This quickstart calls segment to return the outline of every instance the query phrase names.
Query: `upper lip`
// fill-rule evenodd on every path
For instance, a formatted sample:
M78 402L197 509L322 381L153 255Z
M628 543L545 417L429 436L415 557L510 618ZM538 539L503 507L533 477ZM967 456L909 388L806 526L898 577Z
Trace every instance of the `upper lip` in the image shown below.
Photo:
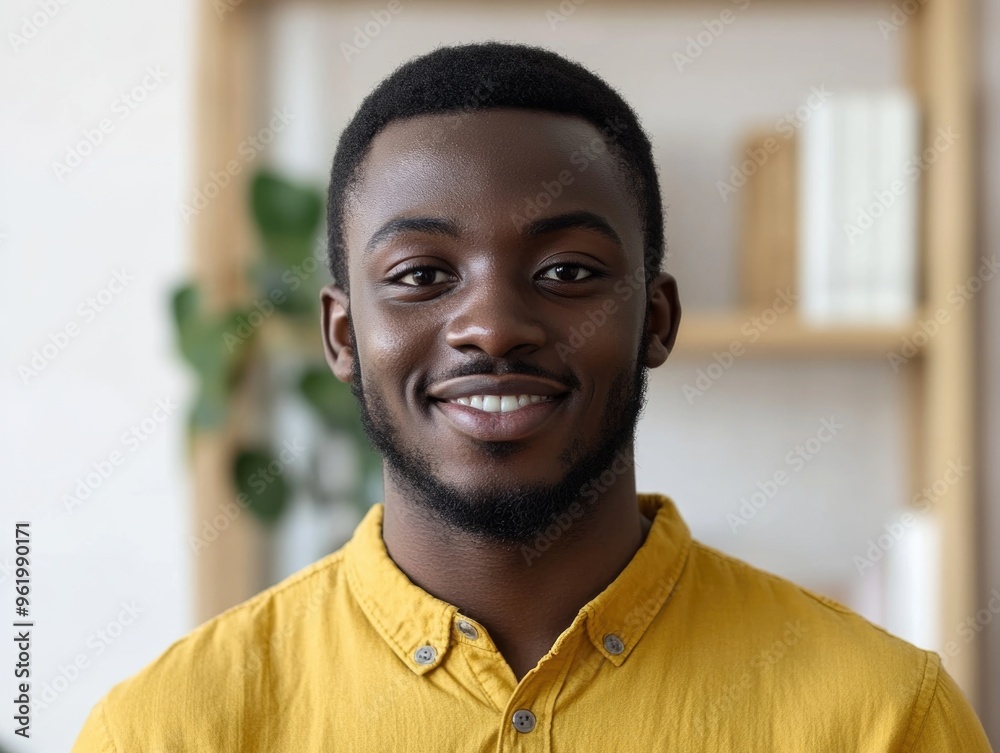
M549 379L524 375L506 375L502 376L482 375L472 375L445 380L432 386L428 391L431 398L439 400L449 400L477 395L524 395L557 396L569 391L565 385Z

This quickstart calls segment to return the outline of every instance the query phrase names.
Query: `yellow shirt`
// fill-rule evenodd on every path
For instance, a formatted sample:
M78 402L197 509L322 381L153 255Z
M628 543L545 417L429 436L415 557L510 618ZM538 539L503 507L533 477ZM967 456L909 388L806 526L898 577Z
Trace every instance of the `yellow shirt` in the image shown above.
M74 753L283 753L387 751L549 751L563 753L636 751L939 752L979 753L990 750L980 723L935 654L918 649L884 632L840 605L693 541L673 502L659 495L639 495L639 505L654 522L643 545L613 583L584 607L536 667L518 682L483 626L411 583L389 557L381 538L382 504L372 508L345 547L195 629L136 675L117 685L94 707L73 749Z

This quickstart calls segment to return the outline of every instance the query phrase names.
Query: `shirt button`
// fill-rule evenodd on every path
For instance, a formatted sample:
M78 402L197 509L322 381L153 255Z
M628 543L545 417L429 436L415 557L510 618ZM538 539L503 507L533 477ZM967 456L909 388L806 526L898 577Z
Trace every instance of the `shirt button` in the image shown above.
M618 636L614 634L608 634L604 637L603 642L604 646L608 652L614 655L621 654L624 650L624 644Z
M437 653L436 649L430 645L425 645L417 650L414 654L414 658L417 663L422 665L431 664L436 659Z
M469 622L465 620L458 620L457 626L460 632L467 637L473 640L478 639L478 630Z
M534 714L530 710L524 709L520 709L515 712L512 719L512 723L516 730L523 733L528 733L534 729L536 721Z

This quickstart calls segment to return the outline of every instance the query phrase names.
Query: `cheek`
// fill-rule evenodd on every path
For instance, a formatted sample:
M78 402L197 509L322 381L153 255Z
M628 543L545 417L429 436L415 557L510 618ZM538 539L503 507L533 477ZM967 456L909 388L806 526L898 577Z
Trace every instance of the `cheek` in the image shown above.
M559 348L568 363L575 363L581 373L605 376L617 374L635 359L638 348L638 332L640 325L629 312L617 312L609 315L603 309L595 309L588 312L569 327L564 342Z
M366 307L358 307L354 324L357 338L358 354L365 382L377 384L386 399L394 399L419 370L422 359L426 358L432 347L433 335L426 331L420 319L401 311L387 311Z

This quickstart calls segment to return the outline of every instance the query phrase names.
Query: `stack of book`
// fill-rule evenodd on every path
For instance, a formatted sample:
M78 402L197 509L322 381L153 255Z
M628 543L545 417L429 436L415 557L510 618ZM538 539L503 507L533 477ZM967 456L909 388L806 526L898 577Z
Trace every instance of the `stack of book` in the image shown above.
M919 154L919 121L917 107L908 93L894 91L875 93L842 93L813 111L792 137L777 138L781 145L745 184L743 201L741 286L745 306L763 308L771 304L778 290L791 289L797 296L800 318L813 324L888 325L912 318L918 299L918 226L919 178L926 165ZM749 139L744 149L756 150L775 133L758 133Z

